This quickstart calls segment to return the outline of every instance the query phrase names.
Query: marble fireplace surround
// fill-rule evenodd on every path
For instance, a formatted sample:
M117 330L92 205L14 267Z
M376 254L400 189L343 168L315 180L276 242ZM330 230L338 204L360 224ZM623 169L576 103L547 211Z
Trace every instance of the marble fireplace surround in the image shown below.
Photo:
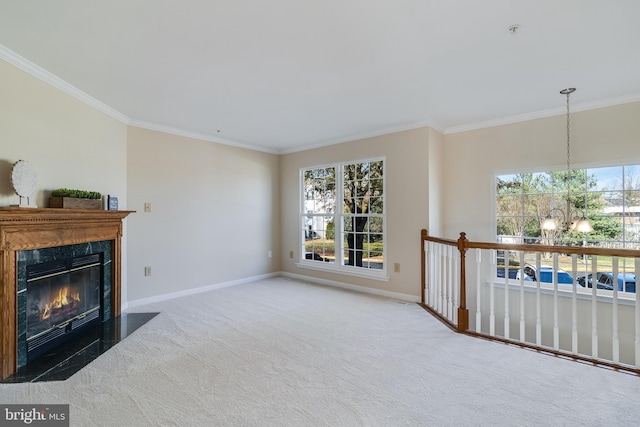
M92 242L111 241L111 317L120 316L121 298L121 252L122 220L133 211L126 211L20 208L0 208L0 380L14 373L17 368L17 343L18 339L17 322L17 271L19 251L70 245Z

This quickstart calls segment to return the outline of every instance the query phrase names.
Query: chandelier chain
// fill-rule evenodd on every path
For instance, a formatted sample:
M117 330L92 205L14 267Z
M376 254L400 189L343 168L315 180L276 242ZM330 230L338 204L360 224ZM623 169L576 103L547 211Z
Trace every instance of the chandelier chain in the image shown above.
M570 93L566 93L567 119L566 125L567 137L567 143L566 147L567 155L567 179L569 179L570 169L570 114L570 103L569 101Z

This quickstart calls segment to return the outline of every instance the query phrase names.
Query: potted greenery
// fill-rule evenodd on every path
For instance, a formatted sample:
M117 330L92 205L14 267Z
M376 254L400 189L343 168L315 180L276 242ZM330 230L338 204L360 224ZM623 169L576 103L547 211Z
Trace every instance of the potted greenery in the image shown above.
M49 200L49 208L82 209L102 209L102 194L98 192L73 189L60 188L53 191Z

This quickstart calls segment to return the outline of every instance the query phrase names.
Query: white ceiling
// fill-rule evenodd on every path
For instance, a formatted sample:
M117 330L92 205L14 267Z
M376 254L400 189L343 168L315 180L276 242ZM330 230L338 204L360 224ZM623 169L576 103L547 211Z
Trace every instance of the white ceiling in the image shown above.
M427 125L447 133L476 127L563 113L566 101L558 91L568 86L579 88L571 97L573 110L640 100L640 0L273 0L121 0L99 1L73 0L0 0L0 46L3 59L36 65L111 108L131 124L277 153L282 153ZM515 34L507 30L513 23L521 26Z

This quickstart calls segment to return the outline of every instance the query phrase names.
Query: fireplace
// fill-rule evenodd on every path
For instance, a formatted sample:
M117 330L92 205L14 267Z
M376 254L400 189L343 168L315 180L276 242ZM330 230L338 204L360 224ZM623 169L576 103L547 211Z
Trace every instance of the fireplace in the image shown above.
M102 295L103 291L102 268L103 252L90 255L63 259L31 265L26 268L26 330L27 360L31 360L54 346L60 345L75 334L102 320Z
M57 347L89 327L97 323L108 320L113 316L112 295L112 241L103 241L19 251L17 259L17 368L23 367L30 361L52 348Z
M133 211L86 210L78 209L33 208L29 209L2 207L0 211L0 381L16 372L18 368L25 366L32 355L54 343L57 337L51 337L51 332L67 336L82 328L82 322L106 322L120 315L121 299L121 241L123 230L123 219ZM95 285L89 285L83 290L61 289L63 278L39 278L34 272L41 268L48 268L63 260L66 268L67 260L98 254L100 267L89 267L89 271L77 274L93 276L97 272L101 282L97 298L95 294ZM62 310L62 304L56 298L76 299L73 294L82 293L86 294ZM53 321L47 324L40 324L35 319L36 313L40 316L45 312ZM32 278L35 286L38 281L48 290L28 290ZM74 312L68 320L61 320L62 313L68 317L68 311ZM72 267L68 273L71 281ZM60 265L52 270L63 269ZM28 304L29 295L32 301Z

